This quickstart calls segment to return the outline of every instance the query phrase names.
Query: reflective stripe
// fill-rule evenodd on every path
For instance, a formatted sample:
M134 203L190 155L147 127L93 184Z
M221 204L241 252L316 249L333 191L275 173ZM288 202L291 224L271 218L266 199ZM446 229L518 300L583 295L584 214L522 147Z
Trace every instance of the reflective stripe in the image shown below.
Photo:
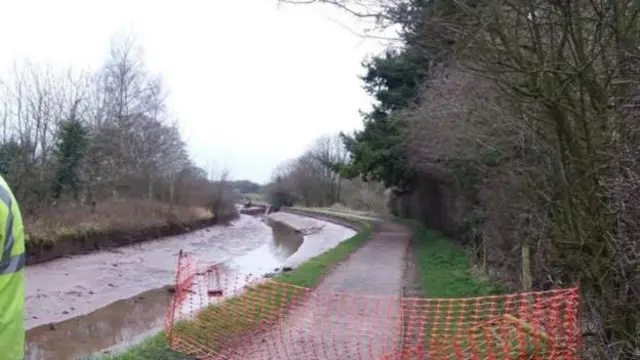
M12 256L5 261L0 262L0 275L4 275L14 273L19 271L23 269L25 265L26 259L26 253L23 252L22 254Z
M0 200L8 206L10 206L12 199L10 192L4 187L0 184Z
M12 198L10 193L5 187L0 185L0 199L8 208L8 212L5 229L6 230L4 242L4 247L2 255L0 262L4 262L10 257L14 242L13 233L13 221L12 202Z
M0 260L3 262L11 256L11 252L14 244L13 229L13 222L14 224L13 213L10 207L9 212L7 218L6 232L5 239L4 249L2 257Z

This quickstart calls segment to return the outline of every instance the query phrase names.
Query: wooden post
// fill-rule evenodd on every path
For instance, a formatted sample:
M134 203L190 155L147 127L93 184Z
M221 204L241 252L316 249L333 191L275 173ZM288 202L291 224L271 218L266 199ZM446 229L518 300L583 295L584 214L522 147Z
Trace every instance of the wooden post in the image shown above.
M528 243L524 243L522 246L522 283L524 291L530 291L532 288L532 278L531 267L530 248Z
M483 251L482 267L483 273L488 276L488 250L487 241L483 236L482 243L482 253Z

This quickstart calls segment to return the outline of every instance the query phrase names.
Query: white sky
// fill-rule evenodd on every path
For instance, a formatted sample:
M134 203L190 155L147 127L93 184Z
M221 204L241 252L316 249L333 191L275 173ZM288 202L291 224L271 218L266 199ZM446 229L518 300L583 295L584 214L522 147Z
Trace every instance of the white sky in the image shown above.
M104 62L112 35L125 31L131 33L143 47L146 62L151 70L162 74L169 92L169 108L177 118L193 158L202 166L227 163L233 178L267 182L276 164L301 154L317 136L342 130L349 131L362 125L358 110L368 108L371 101L362 88L357 75L362 73L361 61L367 54L380 52L383 44L374 40L363 40L347 29L358 30L360 26L355 20L337 10L321 6L277 6L277 0L184 0L180 1L112 0L0 0L0 69L8 69L14 60L29 60L54 66L93 69Z

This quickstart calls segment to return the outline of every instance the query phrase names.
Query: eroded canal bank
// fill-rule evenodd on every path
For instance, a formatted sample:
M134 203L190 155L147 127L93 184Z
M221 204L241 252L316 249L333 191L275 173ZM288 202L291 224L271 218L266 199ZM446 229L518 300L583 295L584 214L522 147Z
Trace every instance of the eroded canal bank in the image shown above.
M228 227L215 227L188 234L92 254L72 257L34 266L27 269L27 346L27 359L75 359L118 345L136 343L140 338L162 329L166 307L172 295L163 287L172 283L179 249L195 255L201 260L209 263L224 262L224 265L244 273L263 274L285 266L294 266L353 235L355 231L333 224L289 214L276 214L268 217L278 221L270 223L271 227L257 218L244 215ZM281 220L292 226L284 226Z
M172 295L166 288L161 288L142 293L131 298L118 301L84 316L80 316L52 325L42 325L27 331L27 354L26 359L39 360L77 359L114 346L118 344L136 342L151 332L156 332L163 327L164 315Z
M94 311L118 300L128 298L135 294L158 288L172 283L178 253L181 249L188 253L194 253L210 262L221 261L245 253L260 246L271 238L271 228L255 217L243 216L227 226L217 226L182 235L81 255L58 259L26 268L26 328L30 329L39 325L58 322Z
M127 340L144 329L157 328L168 299L168 291L152 291L173 284L178 251L196 254L212 262L223 261L246 253L271 241L273 232L268 225L254 217L244 215L226 226L216 226L186 234L87 254L58 259L26 268L25 321L27 330L27 359L73 359ZM149 321L143 321L140 316L144 317Z

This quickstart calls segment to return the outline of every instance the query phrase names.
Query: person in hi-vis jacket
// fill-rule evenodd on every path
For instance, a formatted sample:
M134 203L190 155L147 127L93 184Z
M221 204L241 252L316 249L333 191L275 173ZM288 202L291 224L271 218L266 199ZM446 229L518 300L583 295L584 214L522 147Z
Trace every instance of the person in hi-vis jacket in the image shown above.
M0 360L23 360L25 356L24 291L24 268L26 260L25 251L25 239L23 223L18 204L5 180L0 175Z

